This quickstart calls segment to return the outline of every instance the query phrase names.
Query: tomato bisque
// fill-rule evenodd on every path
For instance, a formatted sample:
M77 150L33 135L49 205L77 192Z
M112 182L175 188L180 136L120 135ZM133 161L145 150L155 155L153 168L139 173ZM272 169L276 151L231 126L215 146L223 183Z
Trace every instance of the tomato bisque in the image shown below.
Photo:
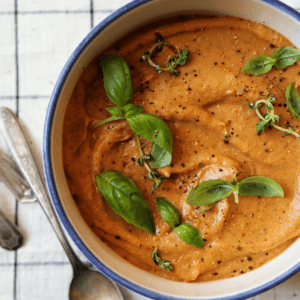
M297 104L300 81L300 65L296 59L286 67L280 60L284 49L295 49L288 39L265 25L234 17L192 16L175 18L137 30L99 55L119 55L128 67L123 83L130 79L131 89L126 90L125 102L118 102L111 93L113 83L105 82L109 75L103 60L96 58L84 69L75 87L65 112L63 135L63 163L70 191L85 221L101 240L131 264L164 278L179 281L207 281L233 277L254 270L280 254L300 236L300 201L299 191L300 150L298 136L300 123L293 109ZM269 61L267 72L249 74L243 69L250 59L261 55ZM129 194L116 192L102 185L113 177L132 189ZM201 183L210 182L224 184L200 194ZM259 192L261 182L249 182L258 178L270 178L270 186L262 186L268 193ZM151 161L151 154L159 153L165 163ZM136 207L130 199L132 193L138 198ZM156 122L158 128L152 132L152 124ZM111 196L119 200L110 203ZM292 97L286 97L287 88ZM216 192L220 196L211 200Z

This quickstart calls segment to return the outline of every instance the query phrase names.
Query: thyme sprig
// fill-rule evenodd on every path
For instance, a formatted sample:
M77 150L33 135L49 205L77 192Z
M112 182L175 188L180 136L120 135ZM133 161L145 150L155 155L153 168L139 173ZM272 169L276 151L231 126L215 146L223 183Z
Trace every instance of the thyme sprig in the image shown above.
M270 93L268 94L267 95L267 99L259 99L255 104L251 103L248 104L249 108L251 109L255 109L256 113L260 120L260 122L256 124L256 130L259 132L264 132L265 128L268 127L273 127L283 132L282 134L285 136L292 134L297 137L300 137L298 133L293 130L293 127L287 124L286 125L287 128L284 128L275 124L275 122L279 122L279 116L275 114L274 109L273 103L276 99L270 95L272 94ZM259 109L264 103L268 112L262 115L259 110Z
M159 176L158 172L151 169L151 168L147 162L147 161L151 161L151 155L144 155L140 140L140 138L136 133L135 135L135 139L136 137L138 149L141 156L137 161L139 166L142 167L140 166L144 165L148 172L147 177L153 180L154 180L154 182L152 186L153 191L154 190L159 187L163 180L168 178L164 176Z
M160 253L156 249L152 252L151 257L155 264L166 270L168 272L169 272L174 269L171 263L171 262L164 260L163 261L160 257Z
M159 74L163 72L164 71L170 71L172 75L177 76L178 76L178 72L175 68L179 65L184 65L189 57L188 56L188 50L185 49L180 51L177 56L175 56L168 61L167 67L163 67L154 63L152 60L154 50L156 49L156 53L161 52L163 48L163 45L167 45L174 49L175 53L177 52L177 49L171 44L165 41L164 41L163 37L159 34L156 34L157 38L157 43L155 43L147 53L146 51L142 57L142 60L147 60L150 66L154 67L154 69L158 71Z

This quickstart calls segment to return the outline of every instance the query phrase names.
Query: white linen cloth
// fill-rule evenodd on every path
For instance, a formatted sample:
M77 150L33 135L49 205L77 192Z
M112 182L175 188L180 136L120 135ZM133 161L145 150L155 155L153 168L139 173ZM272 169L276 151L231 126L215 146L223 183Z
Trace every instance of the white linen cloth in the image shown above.
M18 115L20 122L29 142L41 174L43 173L42 160L42 140L45 115L50 95L60 72L69 56L79 43L94 26L112 12L130 1L125 0L0 0L0 35L1 39L0 48L0 106L8 107ZM71 266L39 203L29 204L18 204L12 195L2 183L0 183L0 208L10 220L16 224L24 236L24 245L17 251L8 251L0 248L0 300L61 300L68 299L68 291L72 276ZM274 299L300 299L300 272L284 283L262 294L252 298L257 300ZM142 300L147 298L123 288L121 290L126 300ZM300 10L300 0L285 0L284 2ZM0 149L9 152L0 132Z

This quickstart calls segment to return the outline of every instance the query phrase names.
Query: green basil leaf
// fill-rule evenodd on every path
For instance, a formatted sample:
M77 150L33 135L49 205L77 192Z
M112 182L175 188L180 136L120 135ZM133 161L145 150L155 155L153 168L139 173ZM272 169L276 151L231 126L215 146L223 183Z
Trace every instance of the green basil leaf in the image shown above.
M120 118L124 118L124 113L122 108L120 107L110 107L112 108L107 108L107 112L108 111L114 116L120 119Z
M173 228L179 225L180 223L180 217L178 212L174 206L174 205L164 198L156 198L156 200L157 208L163 220L166 222Z
M155 234L155 226L151 210L148 204L139 189L132 180L120 172L116 171L104 171L96 176L96 181L100 191L104 198L114 211L117 215L118 214L128 222L152 234Z
M151 168L161 168L170 164L172 159L172 154L171 154L166 150L163 148L162 148L155 143L154 142L152 147L151 154Z
M130 102L133 94L133 91L131 79L130 70L124 58L117 54L111 54L107 55L103 55L98 58L98 64L102 67L102 71L104 76L104 86L107 95L111 101L115 104L120 107L124 106Z
M138 135L155 143L160 147L172 154L172 144L173 140L172 138L172 134L166 123L161 119L154 115L146 113L141 113L127 119L128 122L132 130Z
M212 204L224 198L229 196L233 191L233 188L231 183L227 181L219 179L213 179L211 180L205 181L196 186L195 188L191 190L187 198L187 204L190 204L199 206L203 206L207 205Z
M261 55L250 59L247 63L242 70L242 72L249 74L252 74L257 76L269 72L276 61L277 60L267 55Z
M300 99L299 94L296 89L293 85L293 82L291 82L288 86L286 92L286 99L288 107L292 115L299 120L300 120Z
M285 68L294 64L300 57L299 49L294 48L290 47L279 47L273 52L272 57L272 58L276 59L276 62L273 64L278 68Z
M237 184L238 190L240 195L247 196L260 196L273 197L275 196L280 197L284 197L284 192L281 186L274 180L267 177L261 176L253 176L255 177L250 177L245 179L241 181Z
M124 115L125 113L125 118L133 117L134 116L140 113L141 113L144 108L144 107L139 105L133 104L127 104L127 105L123 107Z
M200 231L194 227L191 226L187 224L182 224L172 230L178 235L178 237L186 243L193 246L200 248L204 248L204 243L201 236Z

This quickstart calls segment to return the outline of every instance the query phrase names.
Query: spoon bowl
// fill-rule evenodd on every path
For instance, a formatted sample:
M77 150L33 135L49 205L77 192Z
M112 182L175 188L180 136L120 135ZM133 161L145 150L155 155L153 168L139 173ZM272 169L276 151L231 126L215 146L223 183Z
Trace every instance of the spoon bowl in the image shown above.
M70 286L70 299L74 300L91 299L107 299L122 300L123 298L119 290L113 282L109 280L103 275L97 271L94 271L82 265L74 267L74 276Z

